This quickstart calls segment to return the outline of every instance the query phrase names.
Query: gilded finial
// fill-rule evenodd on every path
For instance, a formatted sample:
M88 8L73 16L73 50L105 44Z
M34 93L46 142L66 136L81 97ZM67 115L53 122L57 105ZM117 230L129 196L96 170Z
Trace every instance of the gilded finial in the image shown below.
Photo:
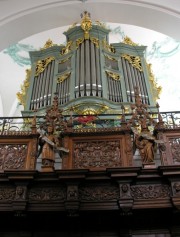
M84 31L84 36L85 40L88 39L89 39L89 30L91 30L92 26L92 22L90 17L90 13L89 13L86 11L85 10L83 14L81 14L82 21L81 22L81 27Z
M43 48L40 49L43 50L51 47L55 45L51 39L48 39L44 45Z

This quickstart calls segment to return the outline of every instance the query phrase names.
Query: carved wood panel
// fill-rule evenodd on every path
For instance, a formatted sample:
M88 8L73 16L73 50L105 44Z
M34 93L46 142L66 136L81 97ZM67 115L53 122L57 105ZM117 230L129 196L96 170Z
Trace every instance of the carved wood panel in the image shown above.
M179 165L180 163L180 132L173 132L167 131L162 134L164 135L161 135L160 140L164 141L162 142L164 143L159 144L160 154L161 152L162 165Z
M69 141L69 150L70 150L68 159L64 160L63 168L71 168L84 169L88 168L93 169L97 169L111 167L115 167L130 166L132 163L126 148L127 141L126 140L127 137L123 135L89 136L83 137L70 137L68 143Z
M4 170L15 169L15 170L34 169L36 164L37 144L37 138L30 136L29 138L21 136L22 137L13 136L13 138L3 137L0 138L0 170Z

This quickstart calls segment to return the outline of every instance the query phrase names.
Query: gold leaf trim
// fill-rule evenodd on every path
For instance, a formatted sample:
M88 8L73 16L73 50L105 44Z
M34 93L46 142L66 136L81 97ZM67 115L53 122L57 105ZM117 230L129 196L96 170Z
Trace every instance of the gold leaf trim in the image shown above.
M92 109L91 104L86 104L85 106L89 108L81 109L80 110L80 106L84 105L82 104L80 105L78 105L71 107L71 111L72 110L76 113L80 115L98 115L103 113L109 109L110 108L106 105L102 105L98 108L93 108Z
M152 92L153 98L155 102L160 98L160 95L162 91L162 87L158 85L158 84L155 79L154 75L152 71L152 64L147 64L148 74L149 72L149 78L152 88Z
M48 64L52 62L54 59L55 61L55 57L49 57L43 60L38 60L37 62L35 76L37 76L44 71Z
M94 44L95 44L96 47L99 48L99 39L98 39L94 37L90 37L91 42Z
M112 57L110 57L110 56L105 54L105 57L113 61L116 61L117 63L118 60Z
M57 78L57 83L61 83L65 80L70 76L71 72L67 72L69 73L66 73Z
M78 48L80 44L82 44L84 42L84 38L80 38L76 40L76 48Z
M16 94L18 100L20 104L23 104L21 105L25 106L26 97L28 88L29 88L29 85L31 73L31 69L26 69L26 76L25 80L24 80L22 85L21 86L21 91Z
M106 50L110 52L115 53L115 48L111 45L109 45L107 41L104 39L102 41L102 45Z
M120 75L116 73L112 72L106 70L107 75L113 79L117 81L120 80Z
M62 64L69 60L71 57L67 57L69 58L64 59L59 62L59 64Z
M130 37L126 36L123 40L122 43L134 46L138 46L138 44L133 42Z
M85 40L88 39L89 39L89 31L91 30L92 26L92 22L90 16L90 12L89 14L86 10L82 15L81 27L84 31L84 36Z
M142 69L141 61L140 57L136 56L132 56L127 54L123 54L122 57L126 59L131 65L140 71L144 71Z
M105 29L108 29L105 23L101 22L97 20L96 22L95 20L95 24Z
M51 47L57 45L56 43L55 45L51 39L48 39L44 45L43 48L42 48L39 50L43 50Z
M61 54L62 55L64 55L70 52L71 51L71 47L73 42L72 41L68 41L65 47L63 49L62 47Z

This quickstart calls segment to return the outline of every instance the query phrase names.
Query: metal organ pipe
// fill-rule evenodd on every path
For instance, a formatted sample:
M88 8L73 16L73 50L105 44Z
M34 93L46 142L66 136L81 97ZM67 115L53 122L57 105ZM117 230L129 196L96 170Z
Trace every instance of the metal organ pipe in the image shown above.
M95 51L96 67L96 96L100 97L104 96L102 94L102 86L100 70L100 60L99 53L100 53L98 48L96 47L95 46Z
M90 43L91 49L90 53L91 59L90 58L91 64L91 96L96 96L97 92L97 85L96 87L97 83L96 72L97 69L96 64L95 51L95 47L93 43L92 42Z
M83 80L85 80L84 67L84 43L82 43L80 47L81 54L80 61L80 96L84 96L86 95L84 85L85 81Z

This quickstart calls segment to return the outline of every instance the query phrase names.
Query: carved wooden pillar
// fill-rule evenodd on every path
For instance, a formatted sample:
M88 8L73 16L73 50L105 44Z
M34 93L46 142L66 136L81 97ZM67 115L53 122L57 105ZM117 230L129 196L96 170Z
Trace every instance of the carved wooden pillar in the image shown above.
M125 162L124 166L132 166L133 154L133 146L131 136L130 131L126 131L124 137L125 135L125 146L126 160L125 159L126 163Z
M79 197L78 184L76 183L67 183L67 199L65 203L65 207L68 212L69 216L77 216L78 214L78 212L80 204Z
M72 145L72 141L69 136L70 135L65 135L63 139L63 146L70 151L68 153L64 153L62 157L62 169L67 169L72 168L72 150L73 152Z
M167 165L169 164L168 159L166 152L167 151L166 142L166 138L163 133L163 130L159 130L158 132L157 130L157 140L159 141L158 146L160 153L161 161L162 165Z
M167 130L157 130L157 136L158 140L160 153L161 155L162 165L179 165L180 163L180 131L179 129L175 130L177 131L169 129Z
M17 212L21 212L26 210L27 202L27 182L26 184L24 183L20 183L18 184L17 184L16 188L14 201L12 202L13 210Z
M171 183L172 193L172 202L175 207L179 210L180 210L180 179L173 179Z
M122 210L124 214L130 214L133 206L133 199L131 195L130 187L130 183L119 182L119 188L120 192L119 205L120 209Z

